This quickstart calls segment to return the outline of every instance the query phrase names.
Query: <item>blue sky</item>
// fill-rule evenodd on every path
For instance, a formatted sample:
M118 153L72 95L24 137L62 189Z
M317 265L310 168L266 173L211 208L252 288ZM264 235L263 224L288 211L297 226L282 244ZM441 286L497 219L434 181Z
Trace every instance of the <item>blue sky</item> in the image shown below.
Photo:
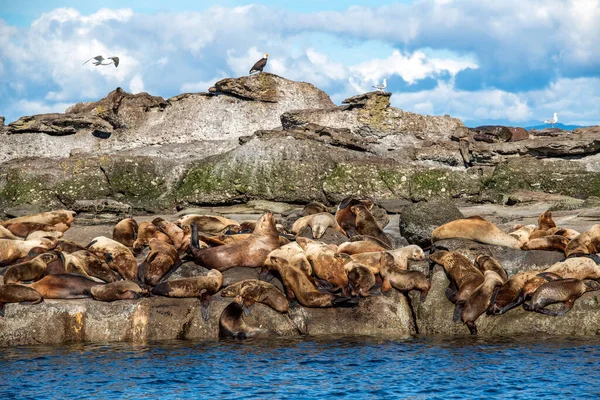
M469 126L491 123L525 126L538 123L558 112L560 122L585 125L600 124L600 55L596 48L600 38L600 0L426 0L391 2L378 0L332 1L310 0L301 1L271 0L250 2L237 0L211 1L93 1L55 0L23 2L0 0L0 113L10 122L24 115L62 111L79 101L96 101L118 86L132 92L145 91L165 98L184 92L206 91L218 78L246 75L250 66L266 51L271 55L266 70L291 79L311 82L328 93L336 103L369 89L386 77L394 106L410 111L433 115L449 114L462 119ZM98 54L121 56L120 68L82 66L83 61Z

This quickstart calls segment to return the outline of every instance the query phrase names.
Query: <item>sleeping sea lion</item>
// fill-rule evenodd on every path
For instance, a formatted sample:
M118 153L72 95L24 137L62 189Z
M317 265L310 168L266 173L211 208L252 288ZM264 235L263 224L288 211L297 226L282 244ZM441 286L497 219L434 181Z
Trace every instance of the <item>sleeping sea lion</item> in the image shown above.
M4 275L4 283L7 284L35 280L40 278L46 273L47 264L57 259L57 255L50 253L44 253L26 262L10 266L6 271Z
M532 233L536 228L536 226L534 225L527 225L523 226L521 225L516 229L508 233L511 236L517 239L520 244L522 245L528 241L529 240Z
M138 278L138 265L131 250L124 245L116 241L103 236L100 236L93 239L86 249L91 252L105 262L112 269L118 272L125 279L136 281Z
M57 242L54 240L43 238L23 241L25 240L0 239L0 266L9 265L13 263L16 260L27 256L32 249L37 248L42 248L43 253L44 249L49 250L55 247Z
M20 240L20 238L14 235L11 231L4 227L0 225L0 239L7 239L16 240Z
M345 236L346 234L336 221L334 216L326 211L322 213L314 214L302 217L295 221L292 227L292 232L297 235L303 227L307 226L310 227L314 238L317 239L321 238L329 227L338 231Z
M154 286L160 282L166 275L171 273L181 265L181 260L177 251L174 246L161 240L153 237L149 242L150 251L144 261L139 267L140 280L145 283L151 286Z
M521 295L525 283L539 274L544 271L538 270L532 270L530 271L521 271L512 276L501 286L496 295L494 302L489 307L487 313L491 315L500 315L521 304L523 300Z
M67 210L56 210L54 211L46 212L15 218L0 222L0 225L7 228L11 225L22 223L31 224L37 224L51 226L57 226L60 224L61 229L65 229L62 231L64 232L73 224L75 212Z
M44 299L74 299L91 297L91 293L90 291L92 287L100 284L100 283L79 275L67 274L62 274L58 275L47 275L38 281L28 285L30 287L39 292Z
M111 269L109 265L90 251L84 249L69 253L63 253L64 265L65 272L72 273L75 271L83 271L83 274L100 279L109 283L117 281L121 279L120 275L115 271Z
M125 218L116 224L113 230L112 239L128 247L132 247L137 237L139 227L135 219L131 218Z
M443 239L462 238L476 241L481 243L508 247L515 248L520 248L521 244L518 239L504 232L494 224L479 217L476 218L473 217L465 219L460 219L449 222L435 229L432 234L432 243Z
M186 225L191 227L193 223L196 224L200 232L215 234L222 233L230 229L236 228L232 230L239 230L239 224L237 221L227 218L219 216L190 214L177 219L176 224L183 228Z
M11 303L32 302L32 304L37 304L42 301L42 297L39 292L29 287L23 285L15 284L5 284L0 286L0 311L4 310L3 309L5 303Z
M548 315L557 316L562 315L570 311L574 304L575 300L582 296L585 292L600 290L600 283L593 280L564 279L547 282L538 288L532 296L530 303L524 303L523 308L528 311L533 311ZM564 303L562 307L556 311L545 309L549 305L560 302Z
M302 214L304 216L316 214L325 212L329 212L329 208L325 205L322 203L318 202L314 201L316 202L311 202L307 204L303 207Z
M376 279L371 269L355 261L350 262L345 264L344 267L347 273L350 287L350 295L354 297L358 296L363 297L368 297L370 294L370 290L376 285Z
M425 259L425 254L421 247L417 245L409 245L398 249L390 250L386 251L393 256L395 262L398 267L404 270L408 269L408 260L421 261Z
M600 224L595 224L588 230L578 235L570 241L565 249L565 256L568 258L574 256L586 254L595 254L600 253Z
M327 245L307 238L299 237L296 241L304 251L315 275L320 279L328 283L333 291L341 290L345 297L348 293L348 277L344 265L350 261L350 257L345 254L337 253Z
M146 289L142 289L137 283L126 280L121 280L110 283L93 286L90 291L93 298L99 301L110 302L118 300L125 300L136 299L148 292Z
M335 214L335 218L339 226L346 232L346 236L350 238L359 234L356 228L356 218L355 214L351 211L351 207L357 205L364 205L370 210L373 206L373 202L369 200L360 200L354 197L350 196L342 200L338 206Z
M528 240L522 247L523 250L557 250L563 252L566 248L569 242L569 239L563 236L557 235L547 235Z
M236 297L236 301L242 304L246 312L254 303L258 302L266 305L281 313L286 313L289 308L289 303L285 295L278 289L270 283L254 279L250 279L237 282L225 288L221 292L221 296L226 297Z
M149 241L154 238L170 244L173 244L169 236L164 233L156 226L150 222L141 222L138 227L137 239L133 242L133 250L134 254L139 254L144 247L147 246Z
M186 234L185 230L174 223L163 219L164 218L156 218L151 222L160 229L160 231L167 235L170 239L173 245L178 252L182 252L186 251L189 244L189 239L191 235L191 230L188 230L189 234Z
M338 246L338 252L347 254L351 255L356 254L370 252L379 252L388 250L388 248L372 242L371 241L361 240L363 241L344 242Z

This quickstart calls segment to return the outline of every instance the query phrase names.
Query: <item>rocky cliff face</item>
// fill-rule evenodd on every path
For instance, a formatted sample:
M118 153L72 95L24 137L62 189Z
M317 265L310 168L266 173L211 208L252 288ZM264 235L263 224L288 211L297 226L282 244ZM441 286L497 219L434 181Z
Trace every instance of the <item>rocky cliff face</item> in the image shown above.
M373 92L352 97L337 108L324 92L307 83L295 82L264 72L254 76L218 81L209 93L185 94L165 100L145 93L133 95L117 89L98 102L76 104L65 113L24 117L0 130L0 209L27 203L41 208L70 207L76 200L113 199L129 204L139 210L162 210L190 204L229 204L256 199L304 203L313 200L333 203L350 194L371 196L378 200L424 201L434 198L462 199L467 201L507 203L522 191L539 191L582 199L600 195L600 131L595 127L573 131L529 132L501 127L484 127L470 131L456 118L418 115L390 107L390 93Z

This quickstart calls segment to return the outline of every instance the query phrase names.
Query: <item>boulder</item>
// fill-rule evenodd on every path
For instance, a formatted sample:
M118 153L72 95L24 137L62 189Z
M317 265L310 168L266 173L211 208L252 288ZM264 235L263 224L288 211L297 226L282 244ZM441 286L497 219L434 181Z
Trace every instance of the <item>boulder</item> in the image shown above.
M471 129L473 140L480 141L489 143L504 142L511 141L512 133L509 127L503 126L479 126Z
M451 221L465 217L451 200L435 200L430 202L422 202L406 206L403 211L399 214L399 229L402 236L407 239L410 244L416 244L422 247L429 247L431 244L431 233L439 226Z
M81 115L56 114L44 114L22 117L18 120L8 125L8 134L22 134L26 133L45 134L53 136L60 136L80 134L80 136L86 134L90 134L100 138L107 138L113 133L113 127L101 118L95 116ZM44 156L44 152L39 155Z
M514 142L529 139L529 134L524 128L518 127L511 127L509 129L511 133L510 142Z

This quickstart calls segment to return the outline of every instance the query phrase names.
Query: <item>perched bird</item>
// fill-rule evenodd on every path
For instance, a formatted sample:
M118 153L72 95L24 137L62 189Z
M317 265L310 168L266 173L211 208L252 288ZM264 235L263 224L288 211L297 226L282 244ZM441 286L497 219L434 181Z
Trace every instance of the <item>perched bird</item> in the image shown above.
M267 63L267 59L269 55L269 54L266 53L260 60L255 63L251 69L250 68L249 74L251 74L254 72L262 72Z
M386 79L384 77L382 84L377 84L372 87L381 92L382 92L386 89L387 85L386 83Z
M98 55L98 56L92 58L83 63L82 65L84 65L88 62L92 60L97 60L92 63L96 66L101 65L107 65L114 64L117 68L119 64L119 57L108 57L106 60L102 55Z
M554 123L555 125L558 121L558 114L556 113L554 113L554 115L552 119L548 120L544 120L544 123L549 124L551 124L554 129Z

